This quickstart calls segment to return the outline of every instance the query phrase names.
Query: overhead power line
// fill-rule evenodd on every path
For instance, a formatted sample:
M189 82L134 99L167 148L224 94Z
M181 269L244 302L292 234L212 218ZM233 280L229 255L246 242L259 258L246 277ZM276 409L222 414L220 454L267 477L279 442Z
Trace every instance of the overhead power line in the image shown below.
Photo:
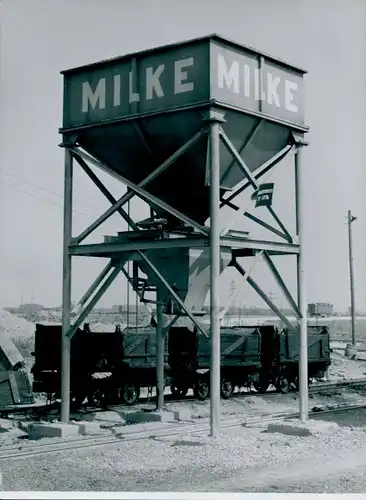
M20 192L36 199L39 201L41 201L50 205L56 206L63 209L63 205L52 202L43 198L41 198L33 194L16 187L1 180L0 179L0 183L7 187L14 189L16 191ZM84 216L89 217L89 215L79 211L75 210L72 211L74 212Z
M2 174L29 185L43 191L54 195L58 197L63 198L63 194L62 196L61 194L33 183L20 177L15 176L6 172L2 171ZM90 208L97 209L99 209L97 207L89 204L83 203L81 203L81 204Z

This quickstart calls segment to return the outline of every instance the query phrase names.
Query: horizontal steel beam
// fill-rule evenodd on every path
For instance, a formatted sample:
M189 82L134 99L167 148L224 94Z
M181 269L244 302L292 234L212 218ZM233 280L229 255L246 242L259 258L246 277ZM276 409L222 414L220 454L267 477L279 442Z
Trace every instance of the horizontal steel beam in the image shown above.
M197 238L175 238L150 241L119 242L82 245L70 245L69 250L70 254L76 256L104 256L108 256L124 252L139 251L169 248L202 248L209 247L210 242L208 237L201 237ZM287 254L298 254L298 245L246 238L233 238L225 237L220 240L221 246L237 250L243 249L264 250L268 251L269 253L273 252Z

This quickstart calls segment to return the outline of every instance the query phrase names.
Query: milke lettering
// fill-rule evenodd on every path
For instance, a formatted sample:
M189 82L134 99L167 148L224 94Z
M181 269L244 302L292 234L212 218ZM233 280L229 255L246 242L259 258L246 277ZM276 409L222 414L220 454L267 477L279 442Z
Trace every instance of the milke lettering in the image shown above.
M100 78L98 82L93 88L88 81L82 83L82 112L86 113L97 108L104 109L111 106L117 107L128 100L129 104L141 102L143 100L149 100L163 98L165 94L161 79L164 72L168 69L165 64L161 64L156 67L147 67L144 75L145 83L139 87L145 91L140 93L137 88L135 75L133 71L129 72L127 81L123 81L121 74L117 74ZM187 58L175 61L173 66L173 78L169 80L169 84L172 79L173 91L175 95L187 92L192 92L194 89L194 83L188 79L188 69L194 65L194 57ZM113 91L111 96L107 95L107 78L111 78Z
M286 79L281 80L280 76L273 74L267 70L263 70L262 81L260 81L261 75L258 68L254 68L246 64L241 64L235 59L228 65L226 59L220 54L218 57L218 87L222 89L226 88L235 94L241 95L248 99L266 102L279 108L284 108L288 111L294 113L298 113L298 107L294 102L298 86L296 82ZM281 102L280 95L283 97Z

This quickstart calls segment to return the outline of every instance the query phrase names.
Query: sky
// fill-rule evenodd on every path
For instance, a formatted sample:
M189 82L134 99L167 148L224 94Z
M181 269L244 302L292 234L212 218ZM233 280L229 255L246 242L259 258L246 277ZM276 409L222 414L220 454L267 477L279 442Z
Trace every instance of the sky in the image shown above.
M366 135L366 2L362 0L226 0L222 2L210 0L157 0L153 2L146 0L3 0L1 4L0 139L0 305L4 306L33 301L47 306L60 305L62 286L63 152L58 146L61 140L58 130L62 123L62 79L60 70L148 48L215 33L253 47L307 70L306 81L305 120L310 129L307 139L310 143L303 156L305 218L304 237L307 295L308 302L331 302L339 309L347 309L349 304L349 277L346 215L349 208L358 218L353 227L356 304L358 310L366 310L366 231L365 227ZM107 201L78 170L75 174L74 234L78 233L108 207ZM288 158L267 178L276 182L275 201L279 214L294 224L294 210L291 204L292 158ZM104 264L94 259L76 258L73 267L73 300L80 298ZM123 302L126 296L126 284L121 276L99 304L105 306ZM253 275L281 306L285 305L274 283L260 264ZM126 229L116 214L99 229L90 241L101 241L102 236ZM227 301L230 288L239 285L240 280L231 269L222 279L222 302ZM283 260L279 264L291 289L295 289L295 267L291 259ZM262 305L261 300L245 287L238 297L239 305ZM125 188L105 175L100 175L115 196L123 194ZM144 219L146 210L141 202L131 203L132 216ZM253 230L245 221L239 220L238 227Z

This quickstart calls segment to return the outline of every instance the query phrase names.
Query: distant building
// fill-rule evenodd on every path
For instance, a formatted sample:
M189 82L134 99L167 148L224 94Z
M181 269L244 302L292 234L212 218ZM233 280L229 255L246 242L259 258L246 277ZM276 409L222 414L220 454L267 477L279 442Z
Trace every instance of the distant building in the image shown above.
M333 315L333 312L334 308L333 304L327 303L310 303L312 304L308 304L308 315L312 317L328 317Z
M112 308L112 312L115 313L120 314L124 312L124 308L125 309L123 305L113 305Z

